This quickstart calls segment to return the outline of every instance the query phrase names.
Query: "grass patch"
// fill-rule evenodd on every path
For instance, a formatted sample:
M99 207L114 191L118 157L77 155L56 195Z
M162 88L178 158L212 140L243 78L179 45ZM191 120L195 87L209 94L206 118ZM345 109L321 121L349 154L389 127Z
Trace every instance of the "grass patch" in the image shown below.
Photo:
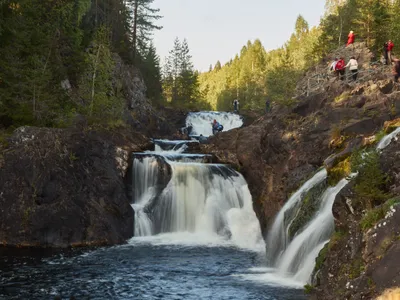
M379 206L368 211L367 212L363 217L360 222L360 224L361 228L365 231L371 228L381 220L383 219L392 206L397 204L400 203L400 197L390 199L380 206Z

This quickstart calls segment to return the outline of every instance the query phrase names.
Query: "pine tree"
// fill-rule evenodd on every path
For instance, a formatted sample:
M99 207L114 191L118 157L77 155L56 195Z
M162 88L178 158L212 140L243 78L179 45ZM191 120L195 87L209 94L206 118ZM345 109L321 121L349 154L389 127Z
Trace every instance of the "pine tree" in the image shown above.
M221 65L220 61L217 61L217 62L214 67L214 70L218 72L219 71L221 70Z
M137 54L144 51L147 49L147 45L150 40L153 31L162 29L162 27L155 24L156 21L162 18L159 14L159 9L152 8L153 0L126 0L127 5L131 14L131 35L133 50L134 61Z
M160 101L162 92L161 79L160 60L158 55L157 55L155 47L151 42L149 47L144 58L142 69L142 73L146 84L147 90L147 97L156 103Z

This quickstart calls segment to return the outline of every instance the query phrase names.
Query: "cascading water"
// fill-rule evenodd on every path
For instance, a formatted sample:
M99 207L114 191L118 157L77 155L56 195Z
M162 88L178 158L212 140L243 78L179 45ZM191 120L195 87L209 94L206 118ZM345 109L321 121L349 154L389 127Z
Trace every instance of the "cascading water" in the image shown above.
M310 189L319 184L327 178L327 173L326 169L322 169L322 170L318 172L310 179L298 190L292 195L278 214L274 222L272 227L269 232L267 238L267 254L270 264L274 265L283 251L285 250L290 241L288 232L291 223L299 211L300 206L299 206L304 196Z
M388 146L394 138L397 138L397 135L400 134L400 127L399 127L391 133L382 138L382 139L379 143L377 147L378 150L382 150Z
M269 264L276 268L276 272L280 275L285 276L289 276L293 279L304 284L310 281L310 277L315 267L315 260L321 250L329 240L334 230L334 218L332 212L334 201L337 195L348 183L350 179L342 179L335 187L328 187L319 199L319 208L311 218L308 223L295 233L292 239L290 239L289 230L292 223L300 212L300 204L308 191L325 180L327 175L325 168L316 174L301 187L286 203L277 216L267 236L267 253ZM377 151L381 151L388 146L391 142L400 132L400 127L390 134L384 137L376 147ZM357 176L357 174L351 174L349 178Z
M205 155L183 153L186 144L194 141L177 141L155 140L156 145L155 152L138 153L134 154L134 185L135 236L146 236L170 233L191 233L203 238L227 240L240 247L256 249L265 248L258 220L253 210L251 196L246 182L242 176L228 166L209 163L212 157Z
M198 112L194 113L189 113L186 122L186 126L192 126L191 136L197 136L201 135L206 136L210 136L213 134L211 125L214 119L218 122L223 125L224 129L223 131L227 131L232 129L241 127L243 125L243 121L241 116L236 114L224 112Z
M332 208L336 195L346 186L349 181L347 179L343 179L334 187L329 187L322 196L319 210L316 214L300 233L295 236L277 262L277 267L281 275L292 274L294 279L301 282L307 282L315 266L315 259L323 247L329 240L334 230L334 221L332 213Z

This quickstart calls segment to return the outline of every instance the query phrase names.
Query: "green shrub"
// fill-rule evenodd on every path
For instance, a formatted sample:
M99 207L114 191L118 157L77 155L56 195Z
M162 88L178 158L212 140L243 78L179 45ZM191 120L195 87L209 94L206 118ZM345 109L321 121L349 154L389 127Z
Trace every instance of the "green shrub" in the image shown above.
M352 172L358 172L358 175L355 179L355 190L358 200L360 200L363 208L370 209L375 206L380 204L390 196L387 191L387 184L390 178L385 174L384 174L380 167L378 151L373 150L368 151L359 151L352 154L351 161L351 166Z

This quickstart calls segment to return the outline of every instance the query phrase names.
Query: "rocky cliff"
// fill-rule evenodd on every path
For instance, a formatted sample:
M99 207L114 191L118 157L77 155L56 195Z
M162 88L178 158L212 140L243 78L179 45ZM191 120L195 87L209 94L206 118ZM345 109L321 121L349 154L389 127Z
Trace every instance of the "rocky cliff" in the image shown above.
M169 114L154 108L145 96L146 87L140 74L135 68L124 64L118 55L114 54L115 68L112 80L114 85L118 85L126 100L123 119L126 123L113 126L106 124L90 124L84 116L77 115L70 129L26 127L17 128L11 136L0 139L0 245L22 247L60 247L98 245L110 245L124 242L133 235L134 212L130 204L131 170L131 152L147 150L150 146L150 137L167 136L173 134L177 127L175 123L170 121ZM170 113L176 119L182 119L182 112L174 111ZM70 96L75 95L71 89Z
M73 129L58 129L23 127L16 130L9 140L9 144L0 159L0 244L7 246L28 247L26 246L51 247L84 246L89 245L109 245L123 242L133 236L133 213L124 182L129 165L130 151L139 151L148 146L148 141L144 136L130 132L124 134L120 132L80 131Z
M278 211L293 192L319 168L323 165L329 169L329 182L336 182L342 174L337 167L356 150L376 142L386 121L400 117L400 97L399 86L392 81L389 67L375 65L370 63L372 55L363 44L357 44L353 47L342 48L325 59L317 66L309 70L302 81L298 83L298 97L293 107L274 106L272 113L262 116L251 125L243 128L220 134L210 140L210 144L202 146L205 153L212 153L222 162L234 165L245 176L252 194L256 213L265 232ZM335 203L335 214L342 220L355 220L347 223L345 231L349 232L347 242L357 240L358 244L351 249L344 241L335 248L331 248L320 274L318 299L357 299L357 293L346 288L349 279L348 273L341 277L342 281L334 281L339 277L338 270L329 272L331 265L356 264L359 258L364 266L374 266L368 271L374 283L364 276L363 281L375 286L377 293L387 287L398 285L397 279L389 280L390 276L398 273L395 268L388 272L388 266L393 260L394 255L400 255L396 241L396 213L386 229L390 234L390 240L382 237L384 244L389 256L386 261L382 255L373 252L377 245L369 245L367 250L360 246L363 240L367 241L369 236L379 237L379 233L372 231L363 237L359 226L352 226L358 223L362 215L366 213L360 206L358 216L353 218L347 209L338 210L341 202L339 196ZM326 73L332 58L340 56L347 58L354 55L359 59L362 75L356 83L350 80L340 81ZM308 90L310 82L318 77L321 83ZM388 163L387 172L398 172L394 163ZM368 290L368 286L356 289L359 295ZM345 255L339 251L351 251L353 255ZM387 154L382 156L382 160L390 162ZM339 287L343 288L339 294L333 294ZM384 152L397 151L393 147ZM340 260L329 260L330 255ZM355 281L361 273L353 276ZM349 285L355 287L355 283L351 281ZM376 262L377 255L382 261ZM378 280L379 275L386 279ZM380 272L386 272L384 277Z

